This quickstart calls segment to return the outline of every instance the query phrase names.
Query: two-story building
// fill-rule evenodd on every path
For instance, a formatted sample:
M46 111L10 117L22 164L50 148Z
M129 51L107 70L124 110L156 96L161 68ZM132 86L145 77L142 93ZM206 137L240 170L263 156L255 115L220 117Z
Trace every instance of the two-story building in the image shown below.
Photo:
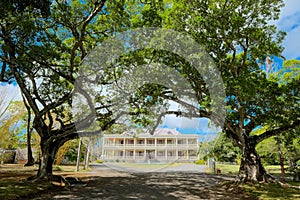
M174 129L157 129L152 136L150 133L143 133L137 134L133 132L125 132L122 134L104 134L102 142L102 158L107 161L122 161L141 162L150 161L165 162L188 161L194 161L198 159L198 155L197 155L199 146L198 141L198 136L194 134L181 134Z

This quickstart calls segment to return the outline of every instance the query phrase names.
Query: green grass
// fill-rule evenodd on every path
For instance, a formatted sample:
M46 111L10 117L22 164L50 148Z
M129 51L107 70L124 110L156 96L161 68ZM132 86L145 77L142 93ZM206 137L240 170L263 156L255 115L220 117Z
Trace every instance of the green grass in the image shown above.
M7 164L3 165L0 165L0 199L3 200L23 199L23 198L42 191L44 192L54 187L50 182L34 182L26 181L26 177L27 178L36 174L37 172L37 166L25 167L19 164ZM70 173L70 172L74 173L75 166L53 166L53 172L56 173Z
M265 169L268 170L266 171L272 174L276 173L274 174L280 174L281 172L281 166L279 165L267 165L266 167L265 165Z
M31 182L19 181L11 179L7 180L0 180L0 199L3 200L10 199L8 200L18 199L21 197L27 196L31 194L35 194L39 192L40 191L44 191L53 187L50 183L45 183L45 182L37 184L38 183Z
M217 164L216 167L216 169L220 169L222 174L237 174L239 170L239 165L235 165L221 164Z
M221 172L225 174L237 174L239 170L239 165L235 165L221 164L217 164L216 167L216 169L221 169ZM281 174L281 167L278 165L267 165L269 166L265 166L265 170L266 169L268 173L273 174ZM284 171L287 173L287 170Z
M252 196L256 197L261 200L283 200L292 199L290 200L300 199L300 189L290 188L286 186L282 187L281 185L273 183L268 183L270 184L240 184L240 186L244 191ZM288 184L299 186L300 188L300 183L292 182Z
M251 184L252 183L242 184L238 185L248 194L261 200L283 200L292 199L290 200L300 199L300 182L287 182L288 184L299 187L299 189L292 188L287 186L282 186L278 184L274 183L268 183L270 184L263 183ZM239 170L239 165L235 165L217 164L215 169L221 169L223 175L224 174L237 174ZM281 167L278 165L268 165L270 166L265 166L265 167L267 171L268 172L273 175L279 175L280 177L281 171Z

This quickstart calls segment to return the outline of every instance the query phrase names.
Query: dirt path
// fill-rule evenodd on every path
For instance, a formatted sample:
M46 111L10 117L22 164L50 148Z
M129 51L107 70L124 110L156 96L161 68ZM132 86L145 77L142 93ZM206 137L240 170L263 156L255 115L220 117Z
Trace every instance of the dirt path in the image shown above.
M254 199L242 193L238 188L232 189L222 185L221 182L227 180L232 180L232 177L221 175L221 176L203 173L181 172L153 172L143 173L121 172L102 165L103 166L94 167L92 171L87 173L81 174L81 180L85 180L87 184L84 186L71 187L60 191L51 191L38 197L34 197L35 200L54 199L94 199L115 200L130 199L149 200L153 199L164 200L183 199L187 200L206 199L228 199L232 200L249 199Z

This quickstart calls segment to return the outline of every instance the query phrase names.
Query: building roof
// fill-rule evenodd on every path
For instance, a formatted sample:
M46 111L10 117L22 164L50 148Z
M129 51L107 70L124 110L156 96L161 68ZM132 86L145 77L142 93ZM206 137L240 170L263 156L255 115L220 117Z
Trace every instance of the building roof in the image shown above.
M155 130L153 135L155 136L162 135L160 136L167 135L178 135L182 134L175 129L161 128ZM129 136L137 134L137 135L150 136L151 136L150 132L147 131L142 133L138 133L134 130L129 130L131 131L126 131L120 135L124 135Z
M134 130L126 131L121 134L104 134L103 137L106 138L132 138L136 137L141 138L150 138L154 137L161 138L198 138L198 135L194 134L182 134L175 129L163 128L159 128L158 130L157 128L152 136L149 131L141 132L140 133Z

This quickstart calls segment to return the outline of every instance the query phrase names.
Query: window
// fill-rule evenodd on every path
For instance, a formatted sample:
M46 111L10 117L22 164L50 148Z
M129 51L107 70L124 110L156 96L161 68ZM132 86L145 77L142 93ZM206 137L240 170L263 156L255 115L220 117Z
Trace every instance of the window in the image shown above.
M178 139L178 144L185 144L185 140L181 139L179 141Z
M151 140L147 140L147 144L154 144L154 140L152 138Z
M170 139L168 139L167 142L167 144L174 144L175 143L174 140Z
M178 156L183 157L184 155L184 151L178 151Z
M144 144L144 140L137 140L137 144Z
M157 144L165 144L165 140L157 140Z

